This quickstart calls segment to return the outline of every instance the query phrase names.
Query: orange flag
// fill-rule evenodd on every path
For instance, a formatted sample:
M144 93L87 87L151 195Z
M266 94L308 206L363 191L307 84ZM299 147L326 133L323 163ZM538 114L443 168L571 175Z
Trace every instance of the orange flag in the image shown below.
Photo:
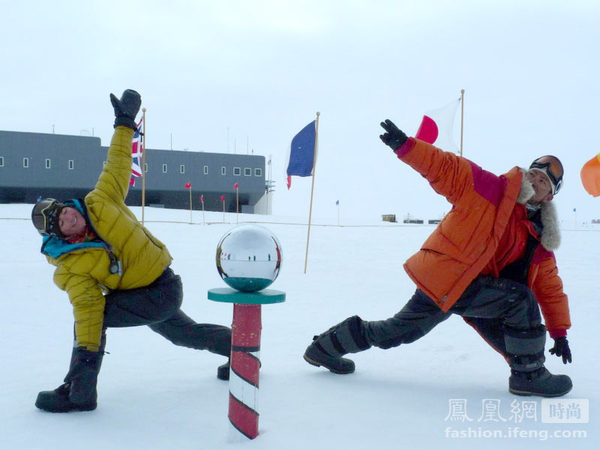
M588 193L593 196L596 197L600 196L600 154L599 154L588 161L583 167L580 174L583 186Z

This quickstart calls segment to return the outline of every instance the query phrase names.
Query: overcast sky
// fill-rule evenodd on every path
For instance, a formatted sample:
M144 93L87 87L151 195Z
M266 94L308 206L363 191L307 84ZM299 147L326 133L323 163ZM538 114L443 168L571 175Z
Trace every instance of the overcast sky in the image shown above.
M564 187L556 199L563 221L600 218L599 201L586 194L578 177L582 165L600 150L597 133L600 68L600 4L597 0L407 1L250 0L196 1L4 1L0 3L0 56L2 63L0 90L0 130L96 135L107 146L112 132L112 109L107 96L131 88L140 91L147 114L147 145L151 148L220 152L254 153L272 157L275 183L274 214L307 217L311 180L294 178L291 192L285 189L285 163L291 138L320 112L319 157L316 168L314 217L336 217L336 200L340 201L342 219L364 215L376 217L386 213L434 218L449 210L449 204L433 192L425 181L400 161L379 140L379 121L389 118L409 134L414 134L425 111L448 104L465 88L464 155L493 173L502 174L516 165L527 166L534 157L550 153L560 156L566 169Z

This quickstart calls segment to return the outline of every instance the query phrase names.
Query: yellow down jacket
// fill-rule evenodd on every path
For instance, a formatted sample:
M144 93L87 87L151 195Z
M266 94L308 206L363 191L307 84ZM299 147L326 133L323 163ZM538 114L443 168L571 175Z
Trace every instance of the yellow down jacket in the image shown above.
M91 351L98 351L102 332L105 305L104 294L113 290L125 290L147 286L157 279L171 262L172 258L165 245L153 236L136 218L125 204L131 173L131 144L134 130L120 126L115 129L109 149L106 163L93 190L86 195L84 202L89 221L103 245L76 248L54 257L47 255L49 262L57 267L54 274L54 281L57 286L68 293L74 312L76 345ZM121 269L117 272L113 269L116 261Z

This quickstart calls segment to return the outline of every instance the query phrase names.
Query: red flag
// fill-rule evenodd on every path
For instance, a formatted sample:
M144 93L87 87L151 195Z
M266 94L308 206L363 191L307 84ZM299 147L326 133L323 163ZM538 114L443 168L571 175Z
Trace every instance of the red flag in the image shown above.
M187 182L184 187L190 189L192 187L191 182Z
M234 189L237 190L238 190L239 186L239 184L237 183L234 184Z
M203 194L201 195L200 196L200 200L203 204L204 202L204 198Z
M221 195L220 199L223 203L225 200L225 196L223 195Z

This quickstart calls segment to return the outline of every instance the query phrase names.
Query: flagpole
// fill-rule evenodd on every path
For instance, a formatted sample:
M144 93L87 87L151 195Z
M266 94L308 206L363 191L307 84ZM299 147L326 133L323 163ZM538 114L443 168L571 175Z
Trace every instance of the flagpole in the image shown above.
M313 168L312 175L311 192L309 214L308 227L306 248L304 270L305 275L307 271L307 264L308 254L310 235L312 215L312 210L314 189L314 185L316 169L317 152L318 144L318 129L320 112L316 112L315 136L315 140L313 158Z
M266 210L266 215L270 215L269 205L270 195L271 185L272 167L271 162L272 155L269 155L268 166L268 179L267 183L266 202L267 205Z
M463 154L463 133L464 113L464 95L465 91L463 88L461 91L461 124L460 145L460 155L462 158Z
M190 225L192 222L192 208L193 210L192 201L192 188L191 185L189 190L190 202Z
M143 122L143 135L141 140L142 144L142 165L141 169L142 175L142 191L141 195L142 211L142 225L144 225L144 218L145 196L145 185L146 177L145 173L146 173L145 169L146 161L146 108L142 109L143 114L142 118Z

